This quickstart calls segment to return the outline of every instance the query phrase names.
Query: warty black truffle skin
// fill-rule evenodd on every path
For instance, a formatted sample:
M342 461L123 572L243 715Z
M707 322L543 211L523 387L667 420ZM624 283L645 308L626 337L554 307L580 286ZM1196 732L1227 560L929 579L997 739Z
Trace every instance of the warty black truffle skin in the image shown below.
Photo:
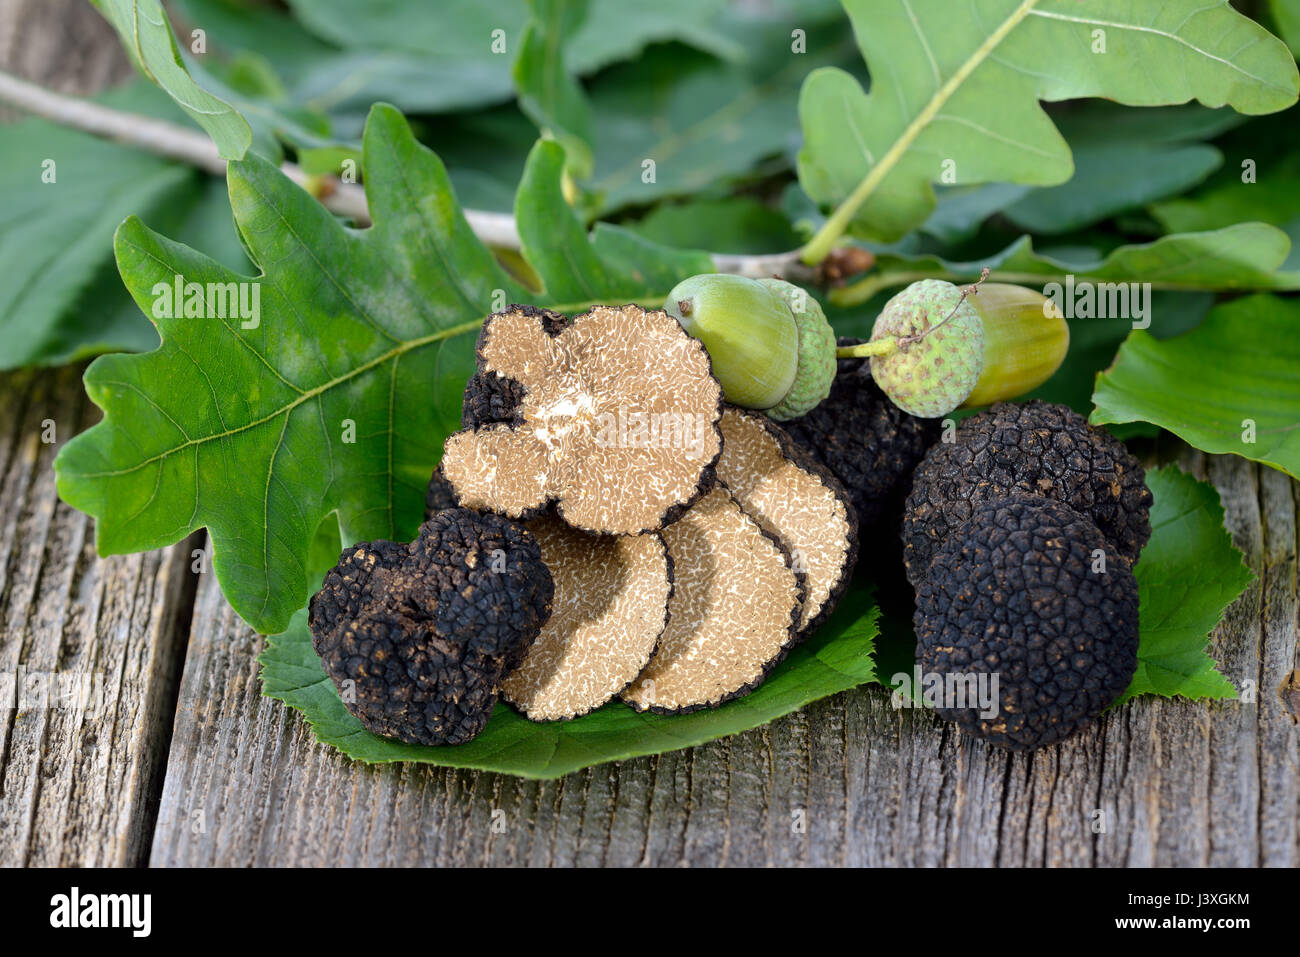
M430 745L466 743L483 730L497 700L501 680L520 663L550 614L554 586L535 539L522 524L502 516L465 509L443 510L422 526L416 540L406 545L385 541L358 544L346 550L310 603L309 624L315 648L350 712L371 732L411 743Z
M1091 521L1070 508L1036 496L1016 495L979 504L968 523L947 537L917 588L915 620L918 659L922 674L998 675L998 713L989 719L979 716L979 708L936 708L940 717L997 746L1018 752L1048 746L1086 727L1127 689L1136 670L1139 633L1139 590L1129 566ZM1097 550L1105 555L1105 573L1092 571Z
M451 484L443 475L440 467L436 467L433 472L427 489L424 516L425 521L430 520L441 511L458 507L456 496Z
M917 418L896 407L870 377L868 359L840 359L829 397L802 417L781 424L790 438L836 478L848 493L862 528L868 528L900 505L908 489L912 471L938 437L941 426L938 420ZM842 337L837 341L840 346L857 344L862 340Z
M1017 492L1042 496L1067 505L1092 520L1127 563L1134 563L1150 535L1149 510L1152 500L1143 468L1118 439L1103 430L1089 426L1084 418L1065 406L1035 400L1025 403L999 403L959 424L953 442L936 442L916 469L904 511L902 537L908 578L915 587L936 548L957 528L969 520L977 503Z

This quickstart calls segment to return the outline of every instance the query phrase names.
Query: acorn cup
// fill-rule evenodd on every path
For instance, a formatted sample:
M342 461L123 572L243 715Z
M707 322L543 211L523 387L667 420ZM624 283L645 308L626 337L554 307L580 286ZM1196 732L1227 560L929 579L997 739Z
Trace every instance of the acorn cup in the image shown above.
M941 417L958 408L980 407L1026 394L1050 378L1064 361L1069 345L1069 325L1049 298L1034 290L1002 283L985 283L984 279L964 288L939 280L923 280L912 284L889 300L877 319L870 342L839 349L839 357L870 357L872 378L897 406L924 419Z

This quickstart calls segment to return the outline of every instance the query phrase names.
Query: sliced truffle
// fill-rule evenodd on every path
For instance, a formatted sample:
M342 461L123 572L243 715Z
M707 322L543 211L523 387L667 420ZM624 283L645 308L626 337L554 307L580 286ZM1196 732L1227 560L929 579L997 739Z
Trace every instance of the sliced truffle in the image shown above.
M794 643L799 631L802 586L786 549L747 515L726 489L718 485L662 532L673 562L674 588L669 603L669 621L654 657L621 698L635 709L666 713L683 713L718 705L754 690Z
M309 623L315 648L349 711L371 732L417 744L462 744L482 731L497 700L501 681L522 659L550 615L553 584L534 536L520 523L495 515L453 508L422 524L418 537L407 545L386 541L362 542L346 550L310 602Z
M480 368L469 379L463 394L461 429L473 429L485 425L497 423L521 424L522 420L520 409L525 390L521 383L509 377L485 371ZM514 305L509 309L535 317L549 335L557 335L569 322L569 318L556 312L527 305Z
M879 522L887 513L895 516L909 487L912 471L938 437L941 426L938 420L918 418L902 411L888 399L871 378L867 359L841 359L828 397L804 416L782 424L791 439L836 477L848 493L862 530ZM839 346L857 344L860 340L841 337Z
M495 511L517 518L532 518L553 501L566 522L590 532L631 534L659 529L699 495L722 446L718 427L722 391L711 374L708 353L670 315L631 306L598 307L560 327L534 309L515 308L488 318L479 339L479 375L512 379L522 388L514 418L455 433L447 441L441 467L461 505Z
M800 632L810 633L833 611L848 583L857 555L857 524L853 508L841 484L790 440L783 430L763 414L727 406L720 423L725 443L715 471L747 514L783 543L791 554L795 568L804 573L806 590L801 615Z
M1150 535L1149 510L1152 500L1141 465L1111 433L1092 427L1070 408L1037 400L1021 404L1000 403L960 423L953 441L936 443L914 473L911 491L906 502L902 530L905 566L913 586L924 572L935 549L954 530L968 521L978 503L1017 492L1041 496L1063 503L1091 519L1126 561L1134 563Z
M632 536L598 535L577 530L553 517L542 517L527 524L541 546L541 554L556 583L552 614L520 665L503 683L502 697L534 721L548 721L578 717L599 707L624 690L649 662L667 622L673 572L663 540L656 532Z
M941 676L944 688L967 695L965 701L949 699L936 712L965 731L1009 750L1028 750L1050 745L1086 727L1126 690L1136 670L1139 629L1138 587L1129 566L1095 525L1074 510L1041 497L1018 495L977 504L970 519L940 546L917 588L915 623L922 676ZM981 680L988 705L996 689L996 704L985 712L978 700Z

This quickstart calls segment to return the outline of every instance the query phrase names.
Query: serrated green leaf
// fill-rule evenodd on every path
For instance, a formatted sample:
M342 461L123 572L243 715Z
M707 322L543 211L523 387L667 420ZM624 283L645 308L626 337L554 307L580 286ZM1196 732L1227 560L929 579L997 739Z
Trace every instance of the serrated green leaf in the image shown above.
M139 69L175 100L212 138L222 158L229 160L241 160L252 144L252 131L248 123L233 106L202 88L189 73L159 0L91 0L119 34L124 45Z
M1074 171L1069 148L1038 102L1099 96L1138 106L1182 103L1194 98L1211 107L1227 104L1246 114L1282 110L1296 101L1300 78L1286 46L1224 2L1206 5L1200 0L1175 0L1157 5L1132 4L1129 0L1094 0L1084 8L1072 0L995 0L959 5L942 0L845 0L861 51L873 76L870 94L846 73L833 69L816 70L805 81L799 108L806 141L799 155L799 180L813 200L837 207L825 231L807 250L810 261L818 261L843 229L880 241L894 241L925 220L934 206L932 183L1012 182L1046 186L1066 181ZM1105 52L1099 52L1098 29L1104 34Z
M526 255L548 288L540 299L509 277L468 227L439 159L416 142L402 116L390 107L377 106L367 126L363 146L371 229L350 230L270 164L254 155L229 167L229 192L236 223L260 275L246 278L130 219L118 231L116 249L121 276L141 309L152 316L157 292L181 276L191 284L259 283L260 317L156 318L163 344L147 356L104 356L86 374L87 393L106 413L103 421L67 444L56 461L60 495L95 518L101 555L158 548L206 525L214 545L213 567L231 606L259 631L278 632L307 597L310 546L324 516L337 512L341 541L412 537L421 517L424 489L447 434L459 427L461 391L473 367L473 340L485 315L511 301L575 307L613 298L661 298L682 276L707 269L708 257L664 251L642 240L634 254L613 239L590 238L560 193L563 150L553 142L539 143L529 164L516 215ZM640 262L635 275L600 258L606 246L614 263Z
M1147 483L1155 497L1151 511L1152 535L1133 571L1139 584L1141 624L1138 671L1120 702L1144 693L1192 698L1235 698L1235 688L1219 671L1207 651L1210 633L1217 625L1224 611L1244 590L1254 577L1224 527L1224 513L1216 489L1169 466L1147 472Z
M318 740L355 759L371 763L402 761L481 770L538 779L554 778L601 763L685 748L761 726L813 701L876 680L871 654L877 629L877 611L865 589L850 594L823 628L791 652L755 692L714 709L677 716L639 714L620 702L612 702L590 714L572 721L533 723L500 704L482 734L465 745L433 747L406 744L372 735L346 710L312 646L304 609L298 613L285 633L270 638L260 658L264 693L302 712Z
M1091 421L1100 424L1142 421L1159 425L1205 452L1240 455L1300 478L1300 302L1259 294L1216 307L1201 325L1184 335L1160 342L1144 330L1135 330L1121 347L1113 366L1098 377Z
M232 606L256 628L279 631L306 596L308 547L322 517L336 510L345 541L410 534L418 523L422 490L443 437L458 424L458 397L430 389L441 380L463 382L472 361L472 338L496 288L522 295L473 236L451 197L440 163L413 141L400 114L377 107L365 143L368 197L376 226L364 232L348 230L267 162L253 155L229 168L230 201L252 258L260 264L260 323L248 329L240 318L157 318L162 346L144 357L108 356L94 363L85 375L88 394L105 410L105 420L65 446L56 464L63 498L97 517L97 545L102 555L153 548L207 525L214 545L213 567ZM250 281L128 219L117 234L116 251L123 278L142 310L152 314L156 284Z

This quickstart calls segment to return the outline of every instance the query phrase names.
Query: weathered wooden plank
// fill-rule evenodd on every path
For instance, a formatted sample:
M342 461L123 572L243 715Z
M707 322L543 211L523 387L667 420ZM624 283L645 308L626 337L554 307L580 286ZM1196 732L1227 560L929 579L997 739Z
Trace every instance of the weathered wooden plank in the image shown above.
M259 697L253 659L262 645L227 607L210 575L200 585L153 857L153 864L750 865L1176 865L1296 863L1299 734L1277 689L1296 663L1296 485L1278 474L1232 458L1207 459L1184 449L1179 464L1220 487L1234 537L1262 578L1237 602L1214 636L1214 651L1235 683L1254 678L1263 690L1255 703L1210 704L1146 699L1124 706L1073 742L1032 755L1010 755L964 739L925 713L893 710L884 690L865 689L836 696L762 729L687 751L590 769L555 782L529 782L501 776L421 767L364 767L314 743L303 720L278 703Z
M57 446L41 439L65 440L93 420L92 408L80 390L78 369L0 376L0 406L8 410L0 431L0 555L0 741L0 865L136 865L147 857L162 769L195 582L187 548L98 561L94 554L91 519L58 502L52 465Z

